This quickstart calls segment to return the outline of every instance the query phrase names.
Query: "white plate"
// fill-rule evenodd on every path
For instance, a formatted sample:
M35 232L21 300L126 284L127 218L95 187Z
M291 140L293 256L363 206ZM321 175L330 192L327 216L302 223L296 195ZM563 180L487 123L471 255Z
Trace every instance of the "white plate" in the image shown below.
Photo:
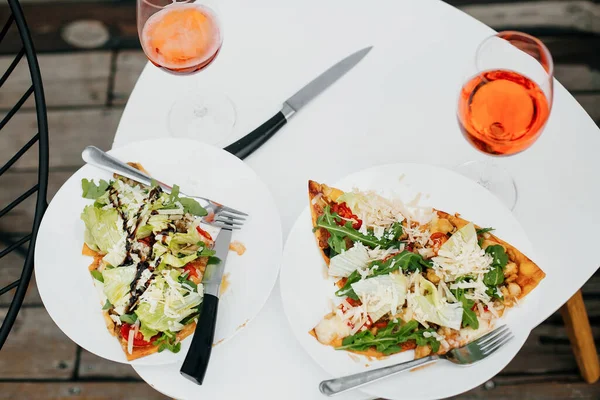
M330 300L334 298L334 282L326 278L326 267L318 249L312 231L310 212L308 205L294 225L285 245L280 281L284 309L295 335L303 347L318 364L334 378L413 359L414 351L401 353L382 360L371 360L323 345L308 333L331 309ZM474 221L477 225L494 227L499 237L504 239L532 257L531 246L524 232L509 210L489 192L474 182L458 174L438 167L415 164L391 164L367 169L353 174L336 183L324 182L346 191L356 187L362 190L375 190L383 194L397 193L404 201L411 201L418 193L422 194L420 203L451 213L459 212L465 219ZM462 367L443 361L413 372L405 372L365 386L359 389L374 396L392 399L437 399L456 395L481 384L495 375L514 357L524 343L532 328L526 315L535 313L539 292L534 290L518 307L511 309L503 319L515 335L515 339L495 354L470 367Z
M269 191L250 167L229 153L197 141L168 138L134 143L108 152L124 161L139 162L158 180L179 185L185 193L205 196L251 214L242 230L234 232L232 240L241 241L248 248L242 257L231 251L228 257L225 272L230 285L221 296L214 342L220 345L244 327L262 308L276 281L280 262L282 243L281 224L275 203ZM184 358L192 338L185 339L178 355L167 351L129 362L116 339L111 336L104 325L100 302L87 267L93 259L80 254L83 243L84 225L80 218L83 208L92 201L81 197L81 178L110 180L110 174L91 166L83 166L63 185L51 202L42 221L36 245L35 260L35 274L40 295L49 314L62 331L80 346L101 357L117 362L138 365L154 365L174 362Z

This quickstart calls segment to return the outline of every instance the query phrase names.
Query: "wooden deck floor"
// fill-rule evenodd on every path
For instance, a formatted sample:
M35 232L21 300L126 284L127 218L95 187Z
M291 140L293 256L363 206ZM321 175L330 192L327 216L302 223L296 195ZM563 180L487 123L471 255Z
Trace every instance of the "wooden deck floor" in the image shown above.
M125 103L146 60L138 47L134 10L135 1L98 0L65 4L50 0L22 0L38 50L48 105L51 142L50 197L81 164L80 151L85 145L92 144L104 149L109 148ZM13 330L0 354L0 399L162 399L166 398L141 381L131 367L103 360L76 346L53 323L42 305L33 281ZM483 5L481 1L456 0L449 1L497 29L514 28L540 36L549 46L557 62L556 75L595 120L600 123L600 4L596 1L539 1L489 0ZM484 385L462 395L457 399L600 399L600 384L587 385L580 379L560 315L556 313L534 330L521 352L500 374ZM35 133L35 115L30 101L0 134L0 166ZM32 153L18 162L11 172L0 177L0 209L36 182L36 154ZM32 202L26 202L0 220L0 250L23 232L32 220ZM65 35L71 22L90 19L102 22L110 34L108 40L89 50L76 47L89 42L90 38ZM584 287L583 291L596 342L600 346L600 274L596 273ZM0 90L0 113L5 114L27 88L27 73L20 67ZM0 288L18 278L23 260L22 255L13 253L0 260ZM8 36L0 47L0 72L6 69L16 48L15 36ZM11 296L0 296L0 320L5 315ZM4 3L0 8L0 21L5 20L6 8Z

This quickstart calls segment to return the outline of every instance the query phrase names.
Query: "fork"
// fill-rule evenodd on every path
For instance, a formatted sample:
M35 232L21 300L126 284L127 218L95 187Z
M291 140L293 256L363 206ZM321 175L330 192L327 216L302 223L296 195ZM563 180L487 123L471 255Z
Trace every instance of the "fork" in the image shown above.
M330 396L344 392L401 372L407 370L443 359L450 361L456 364L465 365L472 364L485 358L491 355L508 342L514 337L507 326L504 325L482 336L476 340L459 348L454 349L445 354L439 355L435 354L422 358L402 363L376 369L329 380L322 381L319 386L321 393Z
M87 146L82 153L83 160L87 163L110 172L118 174L148 186L152 186L153 182L159 185L165 192L170 193L173 187L154 179L141 171L109 155L100 149L94 146ZM248 214L224 205L204 197L198 196L191 196L180 191L181 195L199 200L199 203L207 210L208 214L202 221L217 227L231 229L240 229L245 218Z

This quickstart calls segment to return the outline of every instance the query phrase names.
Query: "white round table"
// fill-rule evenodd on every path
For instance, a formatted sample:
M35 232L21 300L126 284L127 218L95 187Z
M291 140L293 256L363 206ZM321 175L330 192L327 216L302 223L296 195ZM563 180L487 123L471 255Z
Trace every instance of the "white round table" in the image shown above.
M219 11L225 24L225 40L221 55L212 67L192 77L171 76L148 64L130 97L115 138L114 147L138 140L168 135L166 125L168 109L176 98L193 84L225 90L237 106L236 130L223 146L246 134L277 112L283 101L310 80L348 54L369 45L375 45L371 53L348 74L294 116L280 132L246 160L270 188L279 208L285 238L299 213L307 204L307 179L332 182L349 173L373 165L394 162L418 162L450 167L469 160L485 158L462 139L455 117L457 94L479 43L494 31L481 23L438 0L403 1L305 0L296 2L276 0L222 0ZM562 85L556 83L553 112L543 134L533 147L519 155L496 160L515 177L519 195L514 214L524 227L535 248L534 257L548 276L538 288L545 295L538 314L531 318L541 323L579 289L598 267L596 226L600 226L600 156L600 132L592 120ZM179 375L179 366L135 367L140 376L158 390L172 397L200 399L261 398L319 399L318 383L329 376L306 354L294 338L286 320L277 284L263 310L241 333L214 351L224 353L209 369L205 385L196 386ZM366 394L354 392L338 398L365 399Z

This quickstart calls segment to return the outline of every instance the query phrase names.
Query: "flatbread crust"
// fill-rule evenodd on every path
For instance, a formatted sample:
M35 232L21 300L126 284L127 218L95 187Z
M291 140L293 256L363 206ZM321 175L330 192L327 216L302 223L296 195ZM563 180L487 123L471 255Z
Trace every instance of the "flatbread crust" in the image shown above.
M147 356L154 353L158 352L158 347L160 346L154 345L147 346L141 347L133 347L132 354L129 354L127 350L127 340L124 340L124 338L120 338L119 341L126 355L128 361L130 361ZM191 324L185 325L183 329L177 333L177 337L180 342L184 339L190 335L194 333L196 326L196 322L192 322Z
M335 202L344 193L339 189L330 187L324 184L320 184L310 179L308 183L309 201L313 227L316 227L317 220L324 212L325 206ZM327 265L329 266L330 259L326 251L329 247L328 242L329 234L326 229L318 228L314 231L318 247Z
M538 265L513 246L497 237L491 233L488 233L490 237L487 240L497 243L503 246L505 249L510 261L517 264L518 270L517 277L515 281L521 288L521 294L516 298L521 299L535 288L546 275L539 267ZM447 219L455 226L459 229L468 224L470 222L458 216L460 214L451 215L442 211L436 210L439 217ZM476 228L482 228L476 225Z

